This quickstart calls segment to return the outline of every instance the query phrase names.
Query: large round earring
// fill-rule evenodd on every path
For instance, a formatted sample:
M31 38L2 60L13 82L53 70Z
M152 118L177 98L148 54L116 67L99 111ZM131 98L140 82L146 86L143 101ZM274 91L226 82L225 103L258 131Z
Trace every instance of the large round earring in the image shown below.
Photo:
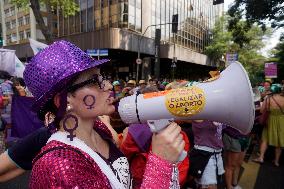
M67 114L63 120L63 129L67 132L70 134L66 137L70 139L70 141L73 141L73 138L76 137L76 134L73 132L77 129L78 125L78 118L75 116L71 114L68 114L68 116ZM67 122L68 119L73 119L75 123L74 122L73 128L71 128L69 129L66 122Z

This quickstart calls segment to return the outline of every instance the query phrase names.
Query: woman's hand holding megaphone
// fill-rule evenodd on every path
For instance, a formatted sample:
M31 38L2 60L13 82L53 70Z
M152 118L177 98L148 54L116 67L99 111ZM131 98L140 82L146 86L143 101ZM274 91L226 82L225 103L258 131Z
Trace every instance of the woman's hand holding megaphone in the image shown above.
M174 163L178 162L180 154L181 154L184 148L185 144L181 133L181 129L180 126L173 122L172 122L164 129L157 133L153 133L152 140L152 152L159 157L168 161L172 163Z

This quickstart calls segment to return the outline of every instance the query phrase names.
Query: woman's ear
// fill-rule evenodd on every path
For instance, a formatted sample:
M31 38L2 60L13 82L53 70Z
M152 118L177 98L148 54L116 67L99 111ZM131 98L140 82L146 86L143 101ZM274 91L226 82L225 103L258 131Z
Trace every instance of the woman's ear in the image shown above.
M60 94L56 94L53 101L56 107L59 108L60 106Z

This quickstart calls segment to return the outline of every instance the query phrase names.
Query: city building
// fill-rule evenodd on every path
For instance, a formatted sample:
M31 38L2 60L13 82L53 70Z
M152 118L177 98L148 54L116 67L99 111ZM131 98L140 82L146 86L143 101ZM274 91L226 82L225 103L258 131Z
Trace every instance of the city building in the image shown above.
M145 77L150 74L151 76L157 67L153 66L155 53L155 30L160 27L161 31L160 62L161 75L168 74L172 67L172 63L173 57L177 57L178 62L176 72L185 72L180 74L186 76L192 75L189 71L199 69L199 65L216 66L203 54L205 46L210 42L210 32L216 20L223 12L223 4L213 6L213 0L149 0L145 1L139 0L81 0L76 2L80 4L80 12L75 16L66 18L59 16L58 23L59 27L58 34L59 38L66 38L74 42L84 49L89 51L92 56L93 50L104 49L108 49L109 56L114 64L112 65L120 75L131 73L131 77L136 77L137 70L136 65L136 61L139 51L143 60L139 72L140 76ZM177 35L172 33L172 25L167 23L171 23L173 14L179 14L179 23ZM192 63L187 65L190 69L179 69L177 68L186 67L186 63ZM201 70L212 69L207 67L202 67Z
M4 43L3 45L6 46L12 46L16 44L25 44L29 42L28 39L31 38L36 39L34 40L44 41L44 37L41 32L38 28L36 22L35 17L31 8L17 8L14 4L10 3L10 0L1 0L0 3L1 21L2 31L2 35ZM43 14L45 23L47 19L46 16L47 16L45 7L41 7L42 12L42 16ZM57 28L55 28L54 33L57 33ZM56 21L57 21L56 16L55 14L54 19Z
M211 34L210 31L213 27L216 20L219 16L223 14L223 4L213 5L213 0L75 0L78 4L81 10L74 16L64 17L62 13L58 9L57 16L57 36L61 39L66 39L71 41L87 52L95 58L110 58L111 62L106 67L106 71L111 69L111 73L116 73L112 76L125 77L129 76L135 78L139 72L139 78L148 78L149 75L153 75L158 68L161 77L171 77L171 70L175 70L176 77L196 79L201 71L206 72L217 66L209 60L207 56L203 54L206 46L210 41ZM177 33L172 33L172 16L178 13L178 26ZM161 39L158 52L155 42L156 29L160 29L160 35ZM19 32L9 32L11 40L14 35L19 35ZM18 56L30 55L29 53L22 51ZM155 66L157 59L156 57L160 57L159 66ZM137 61L138 56L142 59ZM141 63L138 67L136 62Z

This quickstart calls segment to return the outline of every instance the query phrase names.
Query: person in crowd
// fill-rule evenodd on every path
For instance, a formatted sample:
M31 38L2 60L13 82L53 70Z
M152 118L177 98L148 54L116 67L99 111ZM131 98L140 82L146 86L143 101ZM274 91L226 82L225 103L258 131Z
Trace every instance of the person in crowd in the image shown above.
M20 78L16 78L16 77L12 79L13 84L12 85L13 90L13 94L17 96L26 96L26 93L25 86L22 86L20 80Z
M260 126L260 128L254 129L252 132L253 135L255 130L257 130L259 138L264 138L262 137L262 133L263 131L265 126L260 123L261 115L260 109L260 105L263 104L264 99L269 95L272 94L271 83L269 80L266 80L262 85L261 87L258 87L258 89L260 92L261 99L260 97L259 107L256 107L256 115L258 116L256 120L255 119L256 126ZM259 150L263 152L266 151L267 145L267 141L262 139L260 141L260 148ZM253 159L254 162L263 163L263 158L260 157L260 158ZM257 124L259 121L259 125L257 125ZM252 142L254 142L253 140ZM257 112L258 111L260 112Z
M153 79L149 79L148 84L150 86L156 86L157 88L157 80Z
M163 81L162 84L161 84L163 89L165 90L165 87L170 83L166 81Z
M147 84L148 83L144 80L141 80L137 83L139 84L138 88L138 92L139 90L140 92L144 89L146 88Z
M225 158L225 177L226 189L240 189L242 188L238 185L239 179L239 173L247 150L249 146L250 139L249 135L244 135L240 133L240 132L233 128L228 126L223 131L224 156Z
M129 92L130 95L135 94L138 92L140 95L140 91L144 89L147 85L146 81L144 80L139 80L138 85L137 87L131 89Z
M47 143L33 161L33 165L30 180L30 188L50 188L54 187L69 188L131 188L131 182L128 161L114 143L110 132L102 122L95 122L98 116L111 114L114 110L113 99L110 95L112 87L110 83L102 79L99 72L98 65L107 61L105 60L94 60L76 46L66 41L57 41L37 54L29 63L26 67L24 74L25 82L35 98L34 110L39 111L42 118L48 113L52 113L56 117L52 123L58 130L52 134ZM180 128L177 124L172 123L165 129L152 137L152 151L149 155L141 188L169 188L171 183L176 183L172 178L172 174L174 166L181 152L184 148L185 143L180 137Z
M122 121L118 112L118 107L120 99L122 99L123 98L125 94L122 89L121 83L122 82L118 80L113 82L114 98L115 111L110 115L110 122L111 124L117 132L121 133L126 126L126 124Z
M263 101L266 96L272 93L271 88L271 82L269 81L265 81L263 84L263 89L259 92L261 92L261 101Z
M41 128L21 139L15 144L8 148L5 152L0 155L0 183L8 181L24 173L24 172L32 169L32 161L35 157L40 151L42 147L46 144L48 140L51 136L55 129L52 125L48 125L48 118L45 118L45 127ZM99 120L107 126L111 133L115 143L117 146L121 143L118 138L118 134L115 131L110 124L109 116L103 115L104 116L99 116Z
M121 151L125 154L127 158L130 162L130 169L132 174L133 180L133 188L140 188L143 180L143 176L148 158L152 148L151 143L153 133L151 131L147 124L132 124L124 130L123 135L123 140L120 146ZM182 162L178 164L179 176L179 181L181 188L185 184L187 176L189 165L189 160L187 156ZM143 94L155 92L159 92L158 91L157 87L153 86L148 86L141 90L142 95ZM183 132L181 132L182 136L185 141L185 146L184 150L189 152L190 144L187 135Z
M278 91L276 89L276 94L268 95L261 106L261 112L263 113L266 107L270 108L269 109L269 112L268 123L266 127L264 127L262 135L262 141L260 147L260 156L252 161L259 163L263 163L264 161L264 156L267 149L267 145L270 145L275 147L275 158L273 162L275 166L279 167L279 159L281 155L282 149L284 146L284 90L279 88Z
M114 100L115 102L119 102L120 99L124 97L123 96L121 85L119 81L115 81L112 83L114 90Z
M0 91L0 123L2 128L0 132L0 153L2 153L5 149L5 133L7 125L11 123L11 109L12 95L14 94L13 87L13 83L10 79L10 76L8 75L4 76L6 77L1 78Z
M133 92L135 92L133 90L136 86L136 81L134 80L129 80L127 83L126 87L124 88L123 88L122 92L124 95L122 96L128 96L134 94Z
M191 151L189 155L191 163L191 168L190 166L189 174L193 176L196 180L197 188L217 189L217 184L221 184L220 181L218 183L219 178L224 174L224 170L222 156L222 150L223 146L222 137L222 130L224 127L222 123L215 122L206 120L196 120L192 122L192 127L194 138L194 147L192 151Z

